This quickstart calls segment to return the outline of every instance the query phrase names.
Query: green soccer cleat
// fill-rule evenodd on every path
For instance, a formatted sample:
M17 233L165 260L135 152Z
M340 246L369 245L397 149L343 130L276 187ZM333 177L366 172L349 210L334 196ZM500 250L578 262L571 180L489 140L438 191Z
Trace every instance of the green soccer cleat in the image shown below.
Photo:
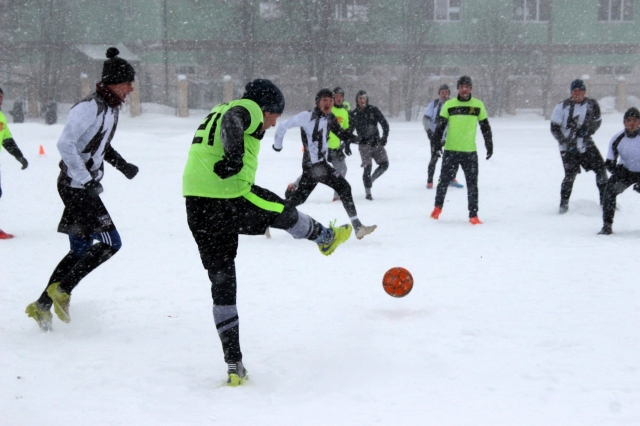
M59 283L53 283L47 287L47 293L52 300L54 305L54 310L59 319L64 322L69 323L70 321L69 309L70 299L70 294L67 293L59 289Z
M42 332L52 331L52 315L49 309L44 309L37 301L30 304L26 307L25 313L36 321Z
M328 256L332 254L340 244L344 243L350 236L352 231L352 226L349 224L342 225L338 227L335 226L335 221L330 223L329 228L334 232L334 236L331 242L324 244L318 244L319 250L323 255Z
M241 361L237 363L232 363L228 364L228 373L227 386L235 387L244 384L248 378L248 371L244 367Z

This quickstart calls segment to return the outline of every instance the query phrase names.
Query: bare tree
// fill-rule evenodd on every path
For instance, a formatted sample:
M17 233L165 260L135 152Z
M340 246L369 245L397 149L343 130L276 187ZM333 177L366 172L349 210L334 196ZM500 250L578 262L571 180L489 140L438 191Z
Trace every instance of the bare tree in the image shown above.
M501 115L506 112L507 104L507 80L514 70L514 50L516 46L514 42L515 35L511 25L512 3L506 0L485 5L479 9L481 13L474 22L477 32L474 36L485 53L480 56L480 65L483 81L488 85L482 91L489 115Z
M38 47L39 64L35 70L33 77L35 77L41 104L48 102L57 100L60 88L59 86L65 54L65 28L67 28L68 18L67 2L63 0L39 0L39 9L40 40Z
M259 59L259 55L257 39L257 24L260 17L260 0L240 0L234 5L235 13L238 17L239 26L241 32L240 36L241 46L240 52L241 74L241 81L246 82L254 79Z
M302 46L302 51L289 52L295 56L301 56L307 59L308 78L316 77L320 88L328 81L327 73L330 68L328 65L333 55L330 49L331 32L334 27L334 16L335 0L281 0L286 25L292 30L299 42L297 45Z
M423 70L423 66L427 57L427 52L425 46L428 40L428 36L431 26L425 15L424 0L403 0L401 8L402 28L402 61L404 70L401 82L404 108L406 121L410 121L418 90L424 78Z

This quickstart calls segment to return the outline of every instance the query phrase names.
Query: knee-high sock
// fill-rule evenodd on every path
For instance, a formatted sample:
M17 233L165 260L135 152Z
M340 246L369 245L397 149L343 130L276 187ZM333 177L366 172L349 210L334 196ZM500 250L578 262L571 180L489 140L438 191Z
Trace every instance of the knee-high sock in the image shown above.
M52 304L52 299L47 295L46 288L51 284L59 281L70 272L74 265L79 261L80 257L75 256L71 251L65 255L56 267L53 272L42 294L38 300L39 303L45 307L49 308Z
M99 266L111 258L117 251L111 245L100 242L95 244L90 248L86 252L75 264L71 269L60 281L59 288L70 294L81 280Z

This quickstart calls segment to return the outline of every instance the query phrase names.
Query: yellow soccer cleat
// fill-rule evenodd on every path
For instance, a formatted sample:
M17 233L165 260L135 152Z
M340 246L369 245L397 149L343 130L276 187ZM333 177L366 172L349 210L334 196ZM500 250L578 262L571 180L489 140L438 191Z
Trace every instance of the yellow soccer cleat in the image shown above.
M227 386L235 387L244 384L248 378L248 371L244 367L241 361L240 362L228 364L228 373Z
M70 294L67 293L59 289L59 283L53 283L47 287L47 293L52 300L54 305L54 310L59 319L64 322L69 323L70 321L69 309L70 299Z
M26 307L25 313L36 321L42 332L47 332L52 330L52 315L49 309L43 308L37 301L30 304Z
M349 224L342 225L338 227L335 226L335 221L330 223L329 227L333 232L334 235L332 240L328 243L324 244L318 244L319 250L323 255L328 256L332 254L340 244L344 243L350 236L352 231L352 226Z

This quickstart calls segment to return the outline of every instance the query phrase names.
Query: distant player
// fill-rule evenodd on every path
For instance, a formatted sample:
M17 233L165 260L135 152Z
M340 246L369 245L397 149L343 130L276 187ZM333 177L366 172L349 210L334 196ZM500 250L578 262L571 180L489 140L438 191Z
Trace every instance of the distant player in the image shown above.
M428 166L428 172L427 189L433 189L433 179L438 159L442 154L441 146L443 146L446 138L446 128L441 141L434 141L437 119L444 104L450 97L450 90L448 84L444 84L439 87L438 93L438 97L430 102L427 106L422 120L423 126L427 134L430 144L431 157ZM463 189L463 185L458 183L455 179L450 183L450 186Z
M605 164L608 170L612 173L606 186L603 201L603 226L599 234L607 235L612 234L612 227L616 206L616 197L632 185L635 191L640 192L640 111L636 108L629 108L625 113L623 118L624 130L616 134L610 142L607 157Z
M389 160L385 147L387 143L389 134L389 125L386 119L380 110L375 106L369 104L369 98L366 91L361 90L356 93L356 107L351 111L349 119L351 124L360 138L359 147L362 162L360 167L363 167L363 181L367 200L373 200L371 191L373 182L385 173L389 166ZM373 167L373 161L377 162L378 166L372 173ZM382 127L382 136L380 136L378 125Z
M598 130L601 124L601 114L598 102L594 99L586 97L586 87L583 80L577 79L570 84L570 97L556 105L551 117L551 133L558 142L565 175L561 185L561 197L559 209L560 214L566 213L569 208L569 202L574 182L582 167L587 171L593 170L596 175L596 183L599 193L599 202L602 206L607 179L606 170L602 156L592 138L593 134Z
M21 163L23 171L28 167L28 162L15 142L9 130L5 116L0 110L0 151L3 147ZM6 233L0 229L0 239L10 239L14 237L14 235ZM2 88L0 88L0 109L2 105L4 96ZM0 183L0 198L2 195L1 181Z
M304 111L281 123L277 128L273 148L278 152L282 150L284 135L289 129L297 127L301 128L302 143L304 147L303 159L302 163L303 173L297 188L288 194L288 200L293 206L297 206L305 202L318 183L322 183L334 189L339 195L343 205L355 230L357 239L361 239L375 230L377 225L367 226L363 225L358 217L351 190L350 184L328 162L328 132L334 132L340 139L345 141L345 153L350 154L349 144L357 140L355 136L344 130L331 112L334 103L332 90L322 88L316 95L316 107L312 110Z
M475 142L478 124L479 125L484 139L487 152L486 159L490 159L493 153L493 147L492 134L485 106L479 99L472 97L472 79L467 76L462 76L457 80L458 98L448 100L443 106L439 116L436 130L434 136L435 141L440 141L446 128L447 131L444 146L444 152L441 170L441 174L437 188L434 209L431 214L431 218L438 219L443 207L448 185L453 179L459 167L463 170L467 184L469 221L474 226L482 223L478 217L478 160L477 147Z

